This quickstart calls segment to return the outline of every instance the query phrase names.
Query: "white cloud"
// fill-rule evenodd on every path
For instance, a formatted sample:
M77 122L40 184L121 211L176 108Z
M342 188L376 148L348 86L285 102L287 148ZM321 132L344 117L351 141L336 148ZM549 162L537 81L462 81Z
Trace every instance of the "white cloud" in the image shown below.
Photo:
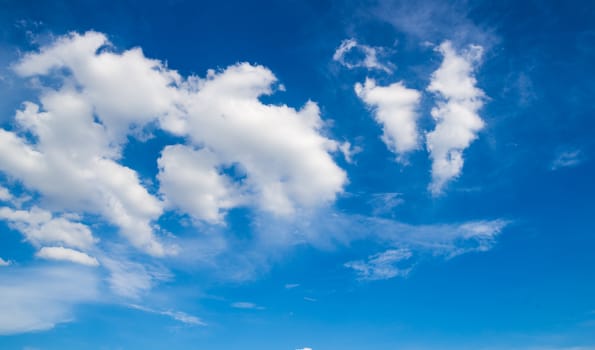
M0 267L4 267L9 266L13 263L9 260L5 260L2 258L0 258Z
M181 78L175 71L167 69L160 61L146 58L139 47L119 53L114 52L105 35L97 32L88 32L82 35L71 33L42 48L39 52L28 54L13 67L23 77L49 76L63 83L59 86L41 86L40 106L26 102L24 110L17 114L18 130L32 134L36 143L30 144L24 136L0 129L0 169L23 182L29 188L40 192L55 208L82 211L101 215L111 223L119 227L121 232L134 246L158 257L168 252L153 234L152 223L163 213L163 204L143 187L135 171L118 163L127 134L138 135L145 126L169 115L180 113L179 103Z
M195 316L188 314L184 312L171 310L158 310L135 304L132 304L128 306L132 307L131 308L150 313L160 315L167 316L175 320L189 325L206 326L207 324L199 318Z
M394 83L388 86L377 86L375 80L367 78L364 84L356 83L355 88L356 94L373 110L376 121L382 126L383 130L382 140L393 153L397 154L397 160L403 160L403 157L406 153L419 148L419 136L417 126L418 114L416 110L419 104L421 96L419 91L412 89L406 88L402 82Z
M449 38L458 43L466 43L473 42L485 45L491 45L498 40L492 29L474 22L470 13L473 7L466 1L416 0L418 1L400 0L380 0L371 12L391 24L400 32L411 36L413 41L426 44L428 41L439 42Z
M296 288L300 286L300 284L294 283L287 283L289 284L285 284L284 287L286 289L292 289Z
M359 280L380 280L389 279L398 276L405 276L411 271L412 267L408 265L399 266L399 264L411 258L412 254L410 250L406 249L392 249L370 256L366 260L352 261L344 264L344 266L353 269L357 274Z
M562 151L557 153L554 159L551 163L550 168L552 170L557 170L561 168L568 167L573 167L579 165L584 159L581 150L577 149L570 150Z
M476 80L474 76L475 67L482 57L482 46L471 45L461 52L457 52L449 41L445 41L437 49L444 57L441 65L432 75L430 84L427 90L435 94L438 99L437 105L433 108L431 113L436 122L436 129L426 134L426 142L432 161L432 181L429 188L434 195L440 194L447 183L460 175L463 165L463 151L477 138L477 134L484 126L484 122L478 114L479 109L483 106L485 95L483 91L476 87Z
M98 241L93 236L88 226L71 220L66 216L58 217L54 217L49 211L34 207L29 210L16 210L6 207L0 207L0 219L8 221L9 226L23 233L28 241L36 246L47 244L60 244L81 249L89 249Z
M188 324L195 325L206 326L207 324L197 317L192 315L190 315L180 311L165 310L160 312L163 315L168 316L180 322Z
M252 265L249 276L242 275L243 280L253 278L266 269L270 263L284 258L289 248L305 244L324 250L350 249L357 242L364 242L377 245L380 251L366 252L366 256L352 260L368 263L376 253L382 253L388 250L397 250L404 249L410 251L412 255L409 260L397 263L396 267L405 270L416 265L421 261L429 261L451 259L464 254L489 251L496 243L499 236L511 222L503 219L485 220L473 220L457 223L411 224L385 217L346 214L330 210L311 213L298 213L290 220L279 220L268 216L258 217L253 227L255 240L248 245L235 246L233 252L242 251L242 261L236 254L224 252L219 255L213 264L229 264L233 262L233 266L241 266L246 270ZM377 262L384 262L380 257Z
M68 261L79 264L83 265L92 266L98 266L99 264L96 258L90 256L82 252L67 248L61 247L42 247L36 254L37 257L44 259L64 261Z
M9 190L6 188L2 186L0 186L0 201L4 201L4 202L8 201L12 199L12 196Z
M360 44L354 39L344 39L336 50L333 56L333 60L341 64L349 69L353 69L359 67L363 68L381 70L387 73L392 73L394 66L389 63L381 63L379 60L379 55L385 54L385 50L382 48ZM353 58L347 57L351 54L357 56Z
M392 214L395 208L401 205L405 202L403 198L401 193L391 192L387 192L383 193L378 193L371 195L371 199L367 202L372 205L372 214L376 216L381 215Z
M257 305L251 302L235 302L230 305L234 308L241 309L259 310L263 310L265 308L264 307Z
M378 233L381 238L385 239L394 246L405 246L413 251L422 252L427 252L434 256L443 256L446 258L452 258L459 255L471 252L486 251L492 248L496 241L496 238L510 222L503 220L488 220L472 221L456 224L412 225L403 224L398 222L382 219L374 219L369 223L369 227L373 227L373 225L382 225L387 227Z
M240 63L219 72L209 71L205 79L189 79L184 105L187 114L182 117L164 119L163 126L169 131L188 137L196 147L205 147L216 159L218 167L234 167L242 179L239 184L243 196L251 197L248 203L253 203L260 209L278 214L289 214L299 207L314 207L332 202L341 191L347 180L345 172L334 162L330 153L338 151L341 144L322 135L323 124L318 106L313 102L308 102L299 110L283 105L263 104L258 97L273 93L272 86L276 79L272 72L264 67ZM212 194L213 199L207 212L218 213L231 203L220 200L222 189L217 185ZM200 169L213 169L213 160L206 157L200 157L205 164L200 165ZM194 196L201 197L206 195L202 186ZM187 206L185 199L179 206ZM172 198L167 197L169 201L176 205ZM217 177L217 182L222 181L222 177ZM161 171L168 172L165 166Z
M172 112L178 93L175 85L180 82L180 76L174 71L167 69L160 61L146 58L140 48L134 48L121 53L111 52L111 44L105 35L97 32L89 31L82 35L75 33L59 38L52 44L41 48L40 53L33 53L26 56L15 66L16 72L22 76L45 76L58 73L62 69L68 70L68 75L64 77L68 83L81 86L81 99L94 110L103 125L111 141L119 143L125 142L124 138L132 128L137 128L153 121L156 117L160 117Z
M290 219L277 218L269 215L258 216L253 224L251 233L255 240L248 242L235 242L215 256L209 266L215 266L221 278L244 281L260 276L268 270L272 264L285 258L289 250L296 246L307 245L326 251L348 250L359 242L377 245L378 251L366 251L364 256L357 256L354 260L366 260L368 256L391 249L408 249L413 255L404 268L416 266L420 261L439 261L474 252L484 252L489 250L495 245L500 234L511 222L502 219L488 220L475 220L459 223L411 224L385 217L346 214L329 209L312 212L298 212ZM238 273L232 274L226 270L231 266ZM192 249L183 254L192 255ZM244 253L237 254L238 250Z
M240 203L239 189L234 186L232 179L220 173L216 156L206 149L195 150L188 146L176 145L166 147L158 161L160 171L158 177L160 184L160 190L168 200L183 211L199 219L214 223L221 222L223 218L222 210L234 207Z
M295 350L313 350L313 349L309 347L305 347L303 348L299 348Z
M370 218L359 223L360 227L356 228L354 223L349 224L357 230L367 230L384 244L392 248L370 256L366 259L348 262L345 266L354 270L360 280L376 280L387 279L400 276L405 276L411 272L414 266L421 258L428 257L450 259L460 255L472 252L482 252L490 250L496 242L496 238L509 223L503 220L475 221L466 222L461 224L443 224L414 226L387 219L375 218Z
M82 303L95 301L99 298L98 277L91 269L85 269L70 267L57 267L27 268L12 267L0 269L0 309L4 312L0 312L0 334L10 334L51 329L55 324L72 321L75 305Z
M25 57L13 67L22 77L31 77L40 88L39 103L26 102L16 116L16 128L10 131L0 128L0 171L22 182L27 189L39 193L48 210L97 214L116 227L136 247L155 256L163 256L176 250L162 244L155 233L155 222L169 205L206 222L222 222L227 209L243 205L278 214L289 214L302 207L311 208L331 203L347 182L347 175L333 160L332 153L342 152L349 158L349 144L337 142L323 135L324 125L317 104L309 101L300 110L284 105L263 104L259 97L272 93L276 78L266 67L240 63L218 72L210 70L204 79L192 76L185 79L159 61L146 58L138 47L117 54L104 34L94 32L69 34ZM186 137L191 145L167 146L159 160L160 191L166 203L144 188L137 173L119 162L128 136L140 136L150 126L158 126L178 136ZM180 173L181 161L190 161L191 166ZM224 175L233 168L237 176Z

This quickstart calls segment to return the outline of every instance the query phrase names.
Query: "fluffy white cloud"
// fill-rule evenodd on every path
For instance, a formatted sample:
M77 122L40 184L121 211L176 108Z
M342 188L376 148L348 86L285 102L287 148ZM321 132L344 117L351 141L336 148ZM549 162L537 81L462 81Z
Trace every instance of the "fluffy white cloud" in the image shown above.
M388 148L398 156L397 160L403 160L402 156L409 152L418 148L419 144L419 136L417 126L418 114L416 110L419 104L421 96L419 91L405 87L403 82L394 83L388 86L377 86L375 80L367 78L363 85L358 82L355 86L355 91L358 97L362 99L373 110L376 121L382 126L383 130L382 140L386 144Z
M437 49L443 56L443 61L441 65L432 75L430 84L427 90L435 94L438 100L437 105L433 108L431 113L436 122L436 128L426 135L426 142L432 161L432 181L429 188L434 195L440 194L447 182L460 175L463 165L463 151L477 138L477 134L484 126L484 122L478 114L479 109L483 106L484 92L476 86L476 80L474 76L475 67L481 58L483 50L481 46L472 45L458 53L449 41L445 41Z
M62 83L58 85L42 86L39 105L29 102L16 116L18 127L15 131L0 130L0 170L21 181L30 189L40 192L54 209L100 214L121 231L136 247L156 256L165 254L166 250L154 236L151 222L159 217L163 210L163 204L143 187L135 171L118 163L127 134L136 133L145 125L177 109L172 107L178 94L174 86L179 79L178 74L163 67L159 61L146 59L139 48L119 53L109 52L110 44L102 33L88 32L83 35L70 34L43 48L37 53L26 55L15 67L16 72L25 77L53 77Z
M300 111L285 105L263 104L258 97L272 93L276 79L272 72L264 67L240 63L219 72L209 71L205 79L189 79L184 103L186 115L164 119L163 126L169 131L188 137L195 146L208 149L202 155L195 153L193 157L194 169L209 169L211 181L222 183L225 178L213 176L214 156L219 167L234 166L242 178L239 185L242 189L242 195L250 198L261 209L278 214L289 214L299 207L313 207L333 201L347 181L346 174L334 161L330 153L339 151L341 144L322 135L321 130L324 126L318 106L308 101ZM219 212L235 201L221 200L226 195L218 184L211 195L213 200L207 203L203 200L197 216L217 217ZM206 198L205 186L187 189L197 197ZM189 207L187 200L183 199L179 207ZM164 159L162 172L167 173L167 163ZM195 202L193 213L197 214ZM182 153L178 147L176 154Z
M9 190L6 188L2 186L0 186L0 201L8 201L12 199L12 196Z
M9 266L13 263L9 260L5 260L1 258L0 259L0 267L4 267Z
M232 179L220 173L216 156L206 148L195 150L189 146L176 145L166 147L158 160L160 172L158 176L160 184L160 190L171 203L180 209L196 218L210 222L221 222L223 218L222 210L234 207L240 203L239 190L235 186Z
M99 264L96 258L92 257L85 253L75 250L67 248L61 247L42 247L36 254L37 257L44 259L54 260L61 261L68 261L79 264L83 265L92 266L98 266Z
M353 269L357 273L359 280L378 280L389 279L398 276L405 276L411 271L412 267L409 265L403 265L401 266L398 264L411 258L412 254L410 250L401 248L403 249L391 249L384 252L372 255L365 260L352 261L344 264L344 266Z
M140 48L134 48L121 53L111 52L111 44L104 34L91 31L81 35L75 33L59 38L52 44L42 48L40 52L27 55L15 66L16 72L23 76L45 76L58 73L65 68L68 72L64 78L81 89L81 98L89 106L93 106L93 110L101 121L111 141L122 142L131 129L141 127L157 118L173 112L178 94L176 84L180 82L180 77L175 71L167 69L160 61L146 58Z
M7 221L11 227L23 233L28 241L36 246L47 244L59 244L82 249L90 249L97 240L87 226L78 222L74 222L66 217L54 217L51 212L34 207L29 210L16 210L6 207L0 207L0 219Z
M0 270L0 309L4 312L0 312L0 334L10 334L50 329L57 323L73 321L73 310L78 303L93 302L99 298L99 278L92 269L84 268L85 269L70 267L55 267L33 268L8 267Z
M272 92L277 78L265 67L241 63L218 72L210 71L205 79L194 77L184 79L159 61L146 58L138 47L117 54L103 33L88 32L82 35L72 33L26 56L13 67L22 77L32 77L40 89L39 103L26 102L16 116L17 128L10 131L0 128L0 170L23 183L27 189L39 192L50 210L97 214L115 226L136 247L158 257L174 251L159 241L154 231L154 223L162 214L166 205L142 185L137 172L119 162L128 136L142 134L147 124L156 125L179 136L187 137L193 147L180 145L166 147L159 160L160 191L169 205L204 221L221 222L227 209L242 205L249 205L279 214L289 214L297 208L319 206L333 201L347 181L346 173L336 165L330 153L339 151L349 155L348 143L341 144L323 135L324 126L317 104L309 102L299 110L283 105L264 104L258 98ZM225 175L226 168L237 171L237 177Z
M373 69L385 71L387 73L392 73L393 67L390 63L381 63L378 56L386 52L383 48L367 46L369 45L360 44L354 39L344 39L336 50L333 56L333 60L338 62L347 68L352 69L360 67L369 69ZM355 56L354 58L347 57L351 54Z

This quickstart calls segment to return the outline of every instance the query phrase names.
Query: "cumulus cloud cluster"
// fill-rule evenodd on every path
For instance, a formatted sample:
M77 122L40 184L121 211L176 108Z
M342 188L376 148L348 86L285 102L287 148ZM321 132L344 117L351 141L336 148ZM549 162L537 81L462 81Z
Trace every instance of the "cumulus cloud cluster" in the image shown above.
M460 175L463 167L463 152L477 136L485 124L477 112L482 108L485 95L483 91L476 86L475 69L482 56L482 46L472 45L461 51L456 51L450 41L445 41L435 49L444 57L441 65L432 75L427 90L435 97L436 103L431 113L436 125L433 131L425 133L425 141L432 163L432 181L429 187L432 194L437 195L441 193L448 182ZM355 83L355 92L364 103L372 109L376 120L383 128L382 140L392 152L396 153L398 161L403 161L405 154L418 148L420 138L417 122L419 115L417 111L421 100L421 91L405 87L402 81L386 86L378 86L373 79L367 78L364 84Z
M289 214L299 207L313 207L333 201L347 181L346 174L334 161L330 153L339 151L341 144L324 136L321 132L324 126L318 106L313 102L308 102L299 110L283 105L271 105L262 103L258 97L273 93L272 86L276 79L272 73L264 67L241 63L219 72L209 70L206 79L194 79L188 82L184 95L185 114L164 124L165 129L179 135L188 137L192 145L178 145L164 150L160 159L160 179L165 185L162 189L166 197L179 207L196 217L210 221L220 221L220 212L230 207L253 202L263 210L277 214ZM183 164L195 180L194 186L177 187L173 184L188 181L187 175L180 171L179 163L183 159L188 162ZM235 179L223 174L219 169L233 166L238 173ZM201 186L195 182L203 179Z
M349 153L349 144L337 142L325 134L326 125L316 102L308 101L300 108L262 102L260 97L274 93L278 85L276 76L266 67L240 62L220 70L209 70L205 77L191 76L183 77L160 61L146 57L140 47L117 52L104 34L91 31L83 34L72 33L59 38L35 52L24 55L13 67L16 74L29 80L38 93L38 99L26 101L16 113L13 126L0 128L0 172L19 187L19 196L14 196L8 188L0 187L0 217L37 249L35 258L100 268L113 294L121 298L138 299L158 283L170 278L169 270L108 252L92 222L113 226L129 244L150 256L163 257L177 253L177 247L164 241L158 221L165 212L174 210L210 224L224 223L227 210L241 206L283 217L297 210L317 208L331 203L347 183L347 174L335 162L334 153ZM124 152L131 139L146 140L156 128L170 134L175 142L164 147L154 161L158 184L154 187L126 161ZM54 313L26 315L20 327L0 323L0 332L45 329L67 318L70 303L59 302ZM190 323L201 323L180 312L157 312ZM29 288L32 281L17 279L14 288ZM12 290L2 289L0 295L7 296ZM0 260L0 265L7 266L10 261Z
M489 248L504 222L472 222L460 225L415 226L371 217L349 216L323 210L343 192L349 178L333 157L342 152L349 162L350 144L329 137L319 106L308 100L300 108L263 102L262 98L280 89L275 75L264 66L240 62L219 70L209 70L205 77L181 75L161 61L146 57L140 47L117 52L103 33L89 32L83 34L71 33L25 56L13 66L15 72L32 83L38 93L38 99L25 101L14 117L14 124L0 129L0 171L12 188L0 187L0 219L24 236L24 240L36 248L35 261L48 263L48 268L26 269L10 266L0 271L7 285L0 287L1 306L17 315L16 322L0 316L0 334L52 328L54 324L70 320L74 304L96 300L101 281L105 281L113 298L138 301L158 283L172 279L169 269L142 259L180 254L217 256L252 271L255 260L266 264L269 255L282 254L283 248L304 242L322 246L332 241L346 242L370 238L389 244L389 249L346 264L363 280L375 280L407 275L416 252L425 251L446 257ZM459 175L462 164L461 154L482 127L477 111L481 106L482 92L474 86L473 67L480 55L474 46L461 54L445 42L438 50L445 56L442 66L435 72L428 90L440 100L432 113L438 125L425 138L434 164L432 190L438 192L449 180ZM400 161L406 162L406 155L422 146L423 138L417 124L422 93L399 82L380 87L373 78L355 86L357 95L370 107L383 130L383 140ZM214 227L225 222L227 211L241 206L254 209L252 240L246 246L220 238L209 237L181 247L159 225L160 218L174 211L190 216L198 227ZM158 131L172 136L155 157L155 177L148 179L134 169L124 150L132 139L142 142ZM382 50L347 39L337 51L334 59L349 68L361 67L391 74L393 66L379 61ZM134 309L165 316L188 324L203 325L203 320L182 312L132 305ZM106 224L116 229L126 242L106 242L102 231ZM254 303L238 302L230 306L245 309L263 309ZM131 259L128 245L148 255ZM245 248L246 254L217 254L238 247ZM382 200L386 206L400 203L394 194ZM364 56L353 62L347 55L356 52ZM11 265L11 261L0 259L0 266Z
M227 209L249 205L281 215L290 213L297 208L317 206L333 201L347 181L346 173L334 162L331 153L339 150L343 145L323 135L324 126L318 106L312 101L299 110L283 105L263 104L258 97L274 92L275 76L264 67L241 62L222 71L209 71L205 79L193 76L184 78L157 60L146 58L140 48L115 53L105 35L96 32L72 33L37 51L27 55L13 67L20 76L33 78L40 89L39 102L26 102L16 116L17 127L13 130L0 129L0 170L42 196L51 211L68 211L98 215L116 227L135 247L157 257L173 252L160 241L155 230L155 222L166 209L173 208L207 222L221 222ZM41 243L48 241L63 243L75 248L88 248L94 242L89 228L62 218L52 219L50 212L34 207L30 213L4 208L0 215L23 231L29 240ZM160 188L158 193L151 193L144 185L138 173L122 163L122 151L129 138L141 135L152 125L186 139L188 143L166 146L158 160ZM236 177L225 172L235 168Z

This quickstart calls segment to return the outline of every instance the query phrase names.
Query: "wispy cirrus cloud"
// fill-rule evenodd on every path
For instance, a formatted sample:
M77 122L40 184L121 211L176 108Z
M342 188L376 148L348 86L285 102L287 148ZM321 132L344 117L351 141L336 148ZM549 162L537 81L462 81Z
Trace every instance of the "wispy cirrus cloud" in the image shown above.
M72 321L77 304L96 302L100 297L100 279L95 269L69 266L50 266L30 268L14 267L0 269L0 278L3 282L0 286L0 308L5 311L0 314L0 334L10 334L51 329L57 324Z
M407 276L420 261L431 259L451 259L460 255L472 252L482 252L491 249L499 235L510 222L503 220L478 221L446 225L442 224L413 226L387 219L372 218L364 221L369 230L377 230L374 235L389 248L369 256L364 259L346 262L344 266L353 270L359 279L366 281L380 280Z
M333 60L339 63L348 69L363 68L370 70L379 70L389 74L392 73L395 67L390 61L380 62L386 54L388 50L381 47L374 47L358 43L354 38L343 40L333 55Z
M238 309L255 310L264 310L264 307L258 305L254 303L250 302L240 301L242 302L235 302L231 304L231 307L234 308Z
M358 279L370 281L388 279L399 276L403 277L408 275L412 268L410 265L398 266L412 257L412 252L404 248L400 249L391 249L370 256L365 260L352 261L344 264L345 267L352 269L357 273Z
M185 324L199 326L207 326L207 324L199 318L181 311L167 310L158 310L140 305L135 304L131 304L127 306L131 307L130 308L149 313L159 315L166 316Z
M143 263L132 261L126 258L106 257L101 258L102 265L108 270L109 274L107 281L111 290L115 295L129 299L139 300L155 286L161 282L171 279L171 275L169 271L163 267L148 263Z
M458 44L463 45L474 43L487 47L494 45L499 40L495 30L488 25L474 21L469 15L475 5L467 0L458 0L454 1L424 0L414 2L403 0L380 0L373 12L375 16L391 24L399 31L408 35L416 41L421 43L428 42L438 43L446 40L450 40Z
M550 165L550 170L554 171L562 168L579 166L578 165L584 161L584 157L583 152L579 149L569 149L571 150L566 150L558 152L555 156Z

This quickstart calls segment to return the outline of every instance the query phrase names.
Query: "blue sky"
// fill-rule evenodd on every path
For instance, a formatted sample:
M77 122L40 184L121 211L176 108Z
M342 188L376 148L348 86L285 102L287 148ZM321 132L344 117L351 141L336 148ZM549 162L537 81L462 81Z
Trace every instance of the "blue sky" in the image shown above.
M0 1L0 347L4 349L315 349L595 349L595 237L593 233L594 115L595 6L586 1L475 1L222 1L218 2L162 1L9 1Z

